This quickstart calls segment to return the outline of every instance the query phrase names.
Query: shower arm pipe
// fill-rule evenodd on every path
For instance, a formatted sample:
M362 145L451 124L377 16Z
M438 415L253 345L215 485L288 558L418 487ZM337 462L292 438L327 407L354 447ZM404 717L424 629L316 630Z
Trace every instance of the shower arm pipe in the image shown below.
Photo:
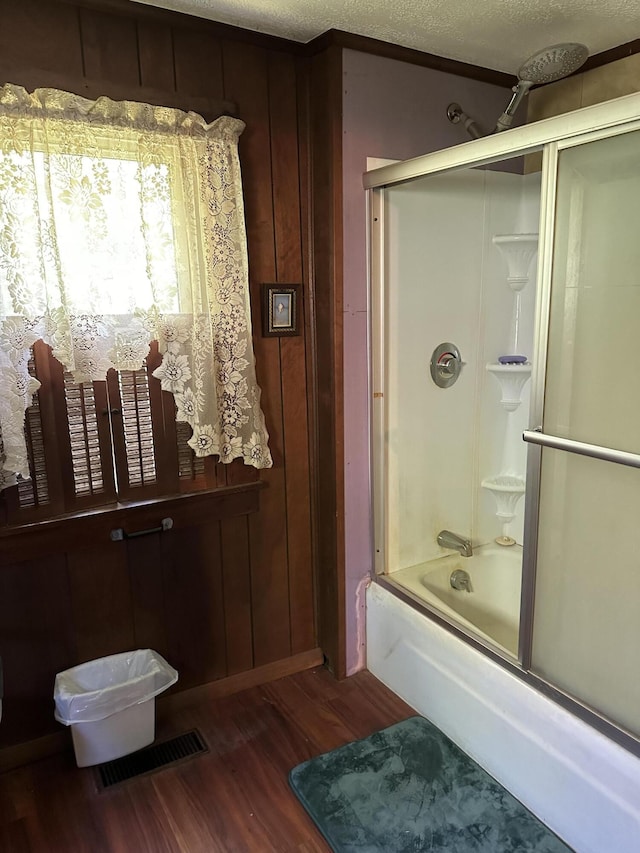
M540 429L524 431L522 437L525 442L534 444L544 447L561 450L572 453L640 469L640 455L633 453L581 442L543 433Z
M502 114L498 119L495 128L493 132L500 132L511 128L514 115L523 99L528 93L531 88L534 84L533 82L521 80L517 85L512 88L513 94L509 103Z
M447 117L452 124L462 123L469 136L476 140L486 135L480 128L475 120L463 111L460 105L456 103L450 103L447 109Z

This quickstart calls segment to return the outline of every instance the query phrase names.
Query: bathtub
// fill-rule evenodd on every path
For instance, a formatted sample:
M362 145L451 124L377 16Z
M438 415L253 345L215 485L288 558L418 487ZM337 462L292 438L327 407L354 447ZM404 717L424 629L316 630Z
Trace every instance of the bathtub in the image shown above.
M369 585L366 597L367 669L421 714L427 717L574 849L583 853L638 853L640 832L640 760L539 692L516 675L406 603L392 591L375 582Z
M522 566L522 547L518 545L507 547L490 544L474 549L473 557L465 558L457 554L439 558L389 573L387 578L409 592L450 620L512 656L517 656ZM471 577L471 591L453 589L450 583L451 573L459 568L465 570Z

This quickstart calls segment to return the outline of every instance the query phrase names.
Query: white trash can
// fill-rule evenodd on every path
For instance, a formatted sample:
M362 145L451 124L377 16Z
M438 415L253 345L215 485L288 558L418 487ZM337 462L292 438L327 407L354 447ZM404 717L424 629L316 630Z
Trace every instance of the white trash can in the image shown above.
M178 672L153 650L147 649L122 653L90 661L57 674L54 687L55 719L71 728L77 766L84 767L106 762L138 750L153 742L155 735L155 697L178 680Z

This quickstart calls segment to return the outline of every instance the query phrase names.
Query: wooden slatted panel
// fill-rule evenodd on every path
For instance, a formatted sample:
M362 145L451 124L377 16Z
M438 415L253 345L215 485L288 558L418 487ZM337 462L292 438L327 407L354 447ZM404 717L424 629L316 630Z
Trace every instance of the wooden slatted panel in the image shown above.
M100 451L98 419L93 383L76 383L71 373L64 371L64 387L71 452L75 493L77 497L91 496L105 492Z
M20 508L30 508L48 505L50 501L49 496L49 488L46 464L42 422L38 391L33 396L31 405L25 412L25 435L31 479L20 479L18 483L18 499ZM36 371L33 350L31 350L28 369L31 376L36 377Z
M279 339L255 335L253 340L258 384L262 391L261 401L270 438L269 444L274 463L272 468L260 470L260 478L267 486L261 494L260 512L249 521L254 662L254 667L287 657L291 652L288 543L287 533L284 430L282 403L282 374ZM238 143L243 177L251 286L252 323L254 331L260 327L260 282L276 281L273 183L268 81L268 55L253 46L228 43L223 44L225 95L236 102L246 127ZM297 199L290 202L297 207Z
M136 22L132 18L111 14L97 10L81 7L79 11L80 15L80 28L85 76L90 79L102 79L127 85L134 89L140 84Z
M175 91L175 77L173 57L173 39L171 29L167 24L150 20L137 20L138 49L140 80L143 87L150 87L166 93Z
M176 88L180 94L195 95L203 95L209 98L224 98L224 77L220 42L209 33L189 29L173 28L173 46Z
M0 575L0 636L2 640L2 661L4 673L4 691L0 737L0 749L10 744L23 742L55 732L61 726L53 719L52 700L55 674L74 664L75 642L67 575L67 559L62 548L37 559L14 561L2 559ZM23 852L25 847L6 845L0 832L0 850L15 853ZM4 817L6 790L3 778L0 814Z
M208 523L182 528L177 527L166 534L158 535L162 552L163 582L167 644L167 658L179 672L181 689L224 677L227 673L225 624L227 616L224 605L220 523L213 518Z
M132 596L126 542L111 542L106 532L95 538L95 543L89 547L78 547L78 536L67 546L73 549L66 553L66 584L70 598L71 619L76 663L87 661L136 648L132 608Z
M299 319L301 334L290 338L284 337L279 340L282 398L285 486L291 627L291 649L294 654L315 646L314 601L313 578L309 568L312 563L309 438L309 425L305 329L305 301L300 291ZM301 196L307 189L300 181L296 67L293 58L281 52L272 52L269 56L269 104L272 145L271 169L274 188L274 223L277 281L281 283L303 281Z
M148 373L145 367L136 371L119 371L118 377L121 411L128 476L128 485L132 488L157 483L157 475Z
M312 185L311 189L313 230L315 339L316 395L316 431L315 464L317 468L316 500L317 516L317 566L322 568L322 580L317 585L316 603L318 642L327 657L330 667L339 678L346 675L345 644L344 460L343 435L343 361L342 352L343 328L342 261L343 257L342 180L342 135L341 108L343 81L342 50L332 47L312 58L310 68L311 135L313 154Z
M164 423L164 404L160 381L152 375L160 363L160 356L157 351L157 344L153 344L142 368L137 371L109 371L106 382L109 403L113 457L118 482L117 491L120 500L139 500L178 493L177 451L175 445L175 432L167 436Z
M193 431L187 422L178 422L176 424L176 436L178 451L178 456L179 476L181 480L195 480L205 476L205 461L203 457L197 457L188 443Z
M9 68L37 67L40 71L45 70L67 75L71 78L82 75L82 49L79 38L78 10L69 4L36 0L20 0L20 2L2 2L2 26L0 30L0 55L3 65ZM6 78L23 86L23 81L11 77Z

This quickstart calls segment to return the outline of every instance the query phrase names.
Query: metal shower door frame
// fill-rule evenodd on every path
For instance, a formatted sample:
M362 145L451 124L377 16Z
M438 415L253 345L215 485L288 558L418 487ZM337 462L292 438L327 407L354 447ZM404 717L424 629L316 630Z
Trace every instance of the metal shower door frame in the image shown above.
M534 355L531 382L530 427L523 433L523 440L528 444L525 512L522 591L518 658L524 671L531 674L532 658L539 514L542 459L542 451L546 447L599 459L612 463L640 468L640 455L547 434L543 430L549 332L556 218L556 198L559 162L559 156L562 151L640 130L640 117L604 128L575 134L544 146L540 219L539 264L536 303L536 322L534 334ZM539 676L531 675L538 681Z

